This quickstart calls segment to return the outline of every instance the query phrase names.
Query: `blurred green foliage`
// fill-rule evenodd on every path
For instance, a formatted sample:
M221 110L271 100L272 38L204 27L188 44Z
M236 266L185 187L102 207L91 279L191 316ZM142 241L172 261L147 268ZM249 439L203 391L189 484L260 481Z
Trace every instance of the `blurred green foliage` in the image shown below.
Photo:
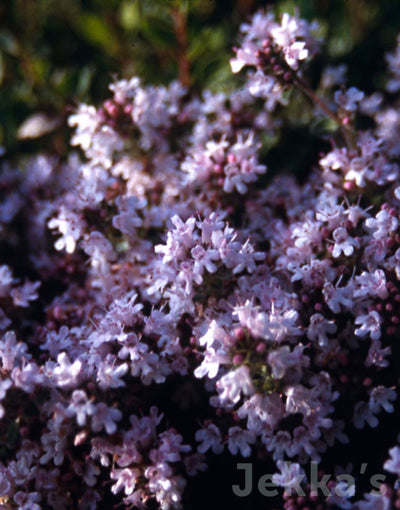
M196 88L209 87L216 90L230 90L235 82L228 64L236 41L239 24L258 8L270 5L278 12L298 10L302 17L319 20L326 40L329 63L336 63L340 58L349 65L349 82L369 92L381 85L385 64L382 54L394 46L396 36L400 29L400 0L284 0L273 2L254 0L235 0L222 2L218 0L0 0L0 142L9 152L32 151L39 146L34 139L65 125L66 114L79 102L97 102L107 96L108 85L113 77L124 78L136 74L148 83L164 83L178 78ZM44 115L27 129L18 132L21 124L35 112L40 112Z

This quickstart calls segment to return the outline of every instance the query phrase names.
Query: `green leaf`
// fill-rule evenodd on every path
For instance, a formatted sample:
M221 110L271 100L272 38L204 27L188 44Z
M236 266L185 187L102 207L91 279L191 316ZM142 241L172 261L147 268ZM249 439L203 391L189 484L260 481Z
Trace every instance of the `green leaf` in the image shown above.
M80 15L77 21L78 28L80 35L92 44L101 48L108 54L112 56L117 56L119 49L119 45L117 36L105 21L96 15L88 13L85 13Z
M323 138L327 136L331 136L335 132L337 131L338 127L337 123L336 123L331 119L324 116L314 120L310 126L310 130L311 134L315 135L315 136Z
M124 29L129 31L138 30L141 24L141 16L140 7L138 1L127 0L122 2L120 7L119 14L119 20L121 25Z
M161 49L172 46L176 42L174 30L172 20L167 18L156 18L152 16L148 16L143 22L141 28L142 32L148 40L150 42L155 46L160 45Z
M215 59L215 53L220 52L224 49L226 42L226 33L222 27L215 28L207 27L199 33L195 34L191 34L189 47L188 50L188 57L191 61L200 58L208 52L213 53Z

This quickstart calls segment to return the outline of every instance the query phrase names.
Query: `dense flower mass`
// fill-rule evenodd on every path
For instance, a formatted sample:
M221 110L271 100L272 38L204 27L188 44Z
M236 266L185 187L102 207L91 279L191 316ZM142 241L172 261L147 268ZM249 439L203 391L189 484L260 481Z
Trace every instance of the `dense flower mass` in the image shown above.
M359 510L399 508L400 499L393 482L400 474L400 448L395 435L384 432L398 428L398 340L400 333L400 237L399 106L400 46L388 55L387 92L374 97L344 83L344 67L324 69L317 94L306 82L307 64L323 47L317 26L295 16L259 12L241 28L241 42L230 63L234 73L242 72L245 85L230 94L205 92L199 97L176 82L167 87L144 86L137 77L111 84L112 97L97 108L81 104L68 120L74 131L71 142L77 149L65 162L43 154L24 162L18 169L5 162L0 171L0 240L2 248L0 271L0 507L30 510L49 509L144 508L178 509L184 507L189 480L205 470L212 456L229 453L234 458L261 459L273 475L281 500L264 508L352 508ZM303 184L288 176L269 177L265 160L264 136L279 137L282 107L291 101L294 88L306 95L314 117L327 116L333 125L328 142ZM364 487L360 482L354 450L361 430L380 447L374 473L386 473L377 485ZM356 486L343 479L329 485L329 494L314 494L309 465L318 462L323 472L356 477ZM369 118L368 128L359 128L360 114ZM295 487L303 491L301 498L289 491Z

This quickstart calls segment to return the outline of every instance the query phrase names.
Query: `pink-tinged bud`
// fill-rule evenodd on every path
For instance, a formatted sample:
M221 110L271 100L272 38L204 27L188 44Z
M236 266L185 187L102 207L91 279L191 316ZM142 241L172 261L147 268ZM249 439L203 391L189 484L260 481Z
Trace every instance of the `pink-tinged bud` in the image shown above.
M305 304L308 304L310 302L310 298L307 294L303 294L301 297L301 301Z
M363 381L362 383L364 387L370 387L372 385L373 381L370 377L366 377Z
M383 311L383 303L377 303L375 306L376 310L379 312ZM374 309L370 310L373 311L373 310Z
M241 354L235 354L232 360L233 364L236 365L240 365L242 364L244 360L244 356Z
M192 349L189 347L185 347L183 353L184 351L185 356L189 356L192 352Z
M349 126L351 124L351 120L349 116L345 116L342 121L342 124L345 126Z
M213 169L215 173L219 175L223 175L224 173L224 169L223 165L219 164L214 164Z
M99 108L97 114L98 117L101 123L105 123L107 120L107 112L103 109L105 108Z
M347 384L349 381L349 379L347 375L345 374L341 374L339 378L340 382L343 384Z
M218 178L217 182L218 186L222 187L224 184L224 179L222 178Z
M317 303L314 305L314 309L319 312L323 310L323 305L321 303Z
M263 342L259 342L256 347L256 352L260 354L264 353L266 350L266 344Z
M396 327L394 326L388 326L386 329L386 334L389 336L391 336L395 334L396 332Z
M104 102L104 108L107 113L111 118L115 118L117 117L119 113L119 109L115 103L111 100L109 99Z
M399 324L400 322L400 318L397 316L391 316L391 319L390 319L393 325L394 324Z
M352 181L345 181L343 185L343 188L347 191L354 191L356 188L356 186L354 182Z
M191 346L196 346L197 342L196 338L193 336L191 336L189 342Z
M394 299L396 302L400 302L400 294L396 294L394 297Z
M389 211L388 211L391 216L398 216L398 211L394 208L390 208Z
M283 79L287 82L289 83L292 82L292 74L289 72L285 72L283 76Z
M324 225L321 229L321 235L323 238L327 238L331 233L331 229L329 227L325 226Z
M271 40L267 38L268 39L266 39L262 42L262 46L264 50L269 49L271 49Z
M57 305L53 308L53 316L56 320L60 321L65 319L65 315L63 310L61 306Z
M385 310L389 312L393 311L393 305L390 303L386 303L385 308Z
M223 409L221 408L217 408L216 410L216 414L219 418L220 417L223 415Z
M227 162L231 164L236 162L237 160L236 156L234 154L230 153L227 156Z
M348 219L345 222L345 226L346 230L350 231L353 227L354 226L352 221Z
M131 115L133 110L133 106L131 105L125 105L123 111L125 115Z
M244 339L246 335L245 334L245 330L241 327L239 327L235 329L234 332L235 339L238 341L240 341Z

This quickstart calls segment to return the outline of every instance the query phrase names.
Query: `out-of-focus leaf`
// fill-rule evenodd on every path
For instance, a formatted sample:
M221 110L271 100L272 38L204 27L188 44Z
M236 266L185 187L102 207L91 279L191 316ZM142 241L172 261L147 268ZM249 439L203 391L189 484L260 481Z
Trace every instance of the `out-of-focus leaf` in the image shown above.
M122 27L126 30L139 30L141 23L141 16L139 2L130 0L126 0L121 3L119 14L119 19Z
M93 45L100 47L108 54L115 57L118 54L119 48L118 38L104 20L99 16L89 13L83 13L77 19L78 29L81 36L82 36Z
M235 83L238 85L232 72L227 58L225 59L221 58L212 62L206 67L199 70L195 65L195 72L202 72L202 79L206 81L209 89L215 92L221 92L230 93L235 87Z
M47 82L50 66L50 62L46 59L41 57L35 56L31 61L31 67L34 73L35 80L41 85Z
M262 144L260 152L263 155L267 154L269 150L270 150L277 145L280 140L280 133L278 132L274 134L271 134L267 132L265 132L261 134L261 144Z
M87 94L88 91L90 87L93 76L93 69L89 67L84 67L80 73L79 76L78 83L76 88L76 92L79 97L82 97Z
M331 38L328 43L328 51L331 57L340 57L351 51L353 46L353 42L349 34L344 33L341 35L339 34Z
M190 7L191 11L202 16L208 16L215 10L216 4L216 0L191 0L190 5Z
M331 136L338 128L338 124L331 119L325 116L318 118L311 123L310 128L310 132L316 136L319 137Z
M44 113L39 112L32 115L27 118L20 126L17 131L17 139L21 140L32 139L38 138L47 134L53 131L58 128L61 124L61 119L49 116Z
M0 50L0 86L3 81L4 77L4 61L3 54Z
M349 24L348 19L342 18L339 22L335 24L335 28L334 32L331 37L328 41L328 52L331 56L336 57L342 56L351 51L354 45L351 26Z
M174 43L175 39L175 35L172 20L156 18L152 17L147 17L141 25L141 32L145 35L149 42L156 46L158 45L162 48L170 47Z
M9 54L13 56L17 56L19 53L19 46L17 41L13 34L10 33L5 31L0 31L0 47L4 52Z
M296 10L298 7L297 2L293 0L284 0L278 3L276 10L277 9L277 14L281 15L286 12L293 15Z
M187 53L190 60L194 60L200 58L208 52L213 52L213 58L215 58L215 53L223 50L226 43L226 34L222 27L213 28L207 27L198 34L191 37L191 42Z
M28 103L30 103L33 99L33 92L32 87L29 83L25 81L26 82L20 82L14 86L13 93L13 100L17 102Z

